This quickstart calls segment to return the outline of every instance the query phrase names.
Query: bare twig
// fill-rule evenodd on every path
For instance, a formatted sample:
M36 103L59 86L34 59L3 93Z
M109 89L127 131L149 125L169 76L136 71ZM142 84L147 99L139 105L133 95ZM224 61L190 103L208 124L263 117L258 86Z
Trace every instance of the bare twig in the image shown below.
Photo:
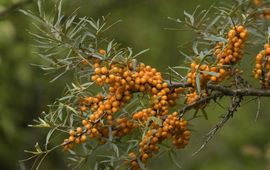
M24 6L33 2L33 0L23 0L25 1L21 1L14 4L9 7L5 10L0 12L0 19L5 17L14 11L18 9L23 7Z
M200 152L209 142L215 135L224 125L233 115L237 110L238 107L240 107L240 104L243 98L242 96L234 96L233 98L232 96L232 101L230 106L226 114L221 121L217 124L215 126L211 131L207 134L206 139L199 149L194 153L191 155L194 156Z

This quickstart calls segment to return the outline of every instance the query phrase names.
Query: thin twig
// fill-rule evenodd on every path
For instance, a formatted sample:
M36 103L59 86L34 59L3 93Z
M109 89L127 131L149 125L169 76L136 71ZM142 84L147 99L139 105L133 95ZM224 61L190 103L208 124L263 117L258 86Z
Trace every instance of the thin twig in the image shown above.
M223 96L223 94L221 93L214 93L209 96L205 97L204 97L193 103L185 106L181 109L178 112L181 118L185 113L185 112L197 106L208 103L210 100L214 100Z
M237 110L238 107L240 107L240 104L243 98L242 96L234 96L232 99L231 105L228 109L227 113L226 114L221 121L217 124L215 126L206 136L206 138L204 142L201 146L196 152L191 155L194 156L200 152L209 142L215 135L224 125L229 119L233 117L233 115Z

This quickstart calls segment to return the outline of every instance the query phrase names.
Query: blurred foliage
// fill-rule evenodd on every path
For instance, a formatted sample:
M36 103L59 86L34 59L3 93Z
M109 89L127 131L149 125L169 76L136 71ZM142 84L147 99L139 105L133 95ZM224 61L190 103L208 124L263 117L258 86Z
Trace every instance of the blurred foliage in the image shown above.
M18 12L14 11L3 17L0 17L0 108L0 133L2 138L0 142L0 169L29 169L24 164L19 165L18 160L25 158L24 149L31 148L40 137L42 132L28 128L26 124L31 124L33 119L38 117L41 112L48 109L46 105L52 103L56 97L60 97L65 81L69 76L63 77L56 83L48 83L53 77L49 75L44 76L44 71L30 64L43 62L33 53L35 49L27 31L32 28L31 19ZM199 3L202 8L207 8L214 0L192 0L188 1L180 0L139 0L135 1L129 0L124 1L116 0L78 0L74 1L66 0L64 6L64 12L69 13L78 7L78 13L82 16L86 15L95 18L109 14L112 20L122 19L121 23L112 28L108 36L115 38L124 45L134 47L136 52L147 48L151 49L144 58L139 59L158 68L162 71L166 71L167 66L174 66L183 64L184 57L178 52L178 47L182 44L191 40L194 35L190 32L176 31L169 31L163 28L179 28L176 24L167 19L167 17L183 17L183 10L192 11ZM203 151L194 157L190 156L202 143L203 137L214 124L224 110L218 106L212 106L209 110L210 120L193 120L193 129L200 129L200 131L194 131L191 140L191 144L184 150L179 151L177 160L185 169L208 170L214 169L223 170L232 169L236 170L245 169L250 170L259 169L270 170L270 139L268 132L270 116L267 106L269 99L262 99L261 115L256 123L254 121L257 110L257 101L251 101L241 107L235 116ZM55 152L43 162L42 169L65 169L65 161L61 152ZM175 167L168 167L168 157L164 155L164 157L151 160L153 169L178 169ZM0 0L0 12L6 10L20 0ZM32 2L22 7L37 9ZM244 64L249 67L252 63L247 59ZM226 106L226 102L221 104Z

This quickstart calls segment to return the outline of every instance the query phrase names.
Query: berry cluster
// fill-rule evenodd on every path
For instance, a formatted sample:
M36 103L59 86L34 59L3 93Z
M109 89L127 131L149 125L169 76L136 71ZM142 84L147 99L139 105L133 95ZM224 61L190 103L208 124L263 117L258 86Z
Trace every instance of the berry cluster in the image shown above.
M119 137L119 138L124 136L128 134L132 129L133 131L133 129L138 127L138 125L131 121L126 118L118 118L114 123L113 127L112 125L113 134L114 136Z
M266 20L270 20L270 16L269 5L266 3L263 4L261 0L253 0L253 3L255 7L253 7L257 10L256 14L256 18L259 19Z
M228 41L225 45L222 41L217 43L214 49L214 54L216 57L216 61L213 66L196 62L192 62L190 65L190 70L187 76L187 82L191 84L193 88L189 89L189 93L186 96L186 104L190 104L198 100L202 97L207 95L207 93L201 94L197 94L196 90L198 79L199 81L201 89L205 89L207 83L219 83L223 81L227 77L228 77L231 69L230 67L238 62L242 59L243 55L244 41L245 43L248 33L247 29L243 26L239 25L232 28L228 33L227 37ZM201 106L198 108L202 108L205 106Z
M187 130L187 121L183 119L179 119L178 113L174 112L173 114L167 116L163 122L161 127L155 123L151 124L151 129L147 131L145 135L139 145L140 149L139 150L140 155L139 158L141 162L146 163L148 159L152 157L160 148L158 144L167 139L168 139L172 138L172 142L176 147L177 148L183 148L188 144L191 132ZM132 170L136 170L139 169L137 161L136 162L138 156L131 154L133 157L133 159L131 163Z
M270 11L269 10L265 10L261 13L257 15L259 16L256 16L261 19L263 19L270 20Z
M202 97L207 97L208 95L208 93L206 92L202 93L204 94L198 95L198 94L194 88L189 88L189 93L186 94L186 104L191 104L197 101ZM197 109L202 108L204 108L207 104L208 103L204 103L206 104L198 105Z
M176 88L172 90L171 91L168 87L168 83L163 83L161 88L152 87L151 91L152 95L151 100L152 104L150 108L144 109L133 114L133 119L135 120L142 121L146 122L147 121L149 117L154 116L160 117L161 116L167 115L169 112L169 107L171 107L175 105L176 101L179 97L179 93L180 94L185 90L181 88Z
M269 87L270 85L270 44L265 44L264 46L264 50L260 51L258 55L257 53L256 59L256 63L255 67L253 71L254 76L256 79L260 79L260 81L264 88L265 87Z
M179 120L176 112L173 114L169 114L169 108L174 106L179 96L184 90L183 88L179 88L169 87L169 83L165 82L160 72L150 66L140 63L134 65L134 61L118 62L110 62L110 65L107 61L89 57L89 60L83 62L90 66L92 66L93 72L91 79L98 86L102 86L107 91L103 94L98 94L95 96L85 96L80 98L78 110L79 109L83 127L79 127L75 130L71 130L69 134L69 138L64 140L64 149L69 149L73 148L74 144L78 144L86 141L88 139L86 138L99 140L100 144L105 144L111 134L115 138L120 138L128 134L135 128L149 126L150 129L145 136L141 143L139 152L136 156L131 156L140 159L145 164L147 159L151 157L151 151L158 151L160 147L156 145L169 137L173 137L174 144L179 148L183 148L188 142L190 132L186 129L187 122L183 120ZM150 94L150 106L134 113L130 116L126 115L118 114L121 108L132 99L134 93L142 93L145 95ZM154 141L147 147L141 147L144 143L146 146L147 137L153 137ZM131 166L135 169L139 169L138 162L135 160L131 160ZM164 123L160 125L153 121L149 121L153 116ZM99 50L99 55L104 55L107 53L103 50Z
M248 33L248 32L246 28L244 26L240 25L241 26L236 26L231 29L228 33L228 41L226 45L225 45L223 50L223 43L218 43L216 49L215 53L218 59L218 66L231 65L235 64L242 59L243 55L244 41L245 43Z
M187 82L192 84L193 87L196 87L196 79L198 75L200 79L200 86L204 88L208 82L215 83L217 83L222 81L224 77L226 72L225 71L223 68L221 68L213 66L212 67L207 65L208 64L197 64L194 62L193 61L190 65L190 71L187 75ZM216 75L212 75L208 72L216 73Z
M74 147L74 143L78 144L83 143L87 140L87 136L84 133L82 128L80 127L79 127L75 130L77 131L71 130L69 132L69 136L70 134L69 138L64 140L64 143L66 143L66 145L64 145L64 150L66 150Z

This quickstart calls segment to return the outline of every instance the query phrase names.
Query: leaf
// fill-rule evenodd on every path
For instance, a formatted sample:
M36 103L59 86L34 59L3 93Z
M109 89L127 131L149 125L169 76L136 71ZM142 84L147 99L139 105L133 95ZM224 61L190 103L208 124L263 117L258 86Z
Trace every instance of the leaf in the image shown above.
M117 145L113 143L111 143L112 148L114 152L115 152L117 157L119 157L119 150Z
M35 148L38 153L42 153L42 151L38 143L38 141L35 145Z
M51 80L49 82L51 83L55 81L59 78L66 73L65 71L61 73Z
M182 51L179 51L184 57L190 61L193 61L193 59Z
M111 141L113 140L113 136L112 127L110 126L108 127L109 131L109 136L108 140Z
M42 8L42 2L41 1L43 0L39 0L37 1L38 9L40 17L44 17L44 14Z
M91 25L93 29L94 28L97 32L98 28L97 24L96 24L91 20L85 18L81 18L90 24L90 27Z
M99 166L98 162L96 162L94 168L94 170L99 170Z
M77 159L73 157L68 157L67 159L74 162L78 162L78 159Z
M65 27L66 31L71 25L74 21L77 16L78 15L73 15L71 18L66 21Z
M190 68L189 67L181 66L176 66L172 68L177 69L181 69L190 70Z
M206 40L220 42L227 42L227 40L225 38L217 36L210 34L205 34L204 32L203 36L204 34L204 39Z
M51 127L50 124L49 125L46 121L39 117L37 121L36 119L35 122L39 124L35 125L28 125L29 127L33 127L46 128L50 128Z
M200 73L196 73L196 89L199 95L200 94L201 94L200 79Z
M109 53L111 51L113 44L113 40L109 42L107 48L107 53Z
M57 26L59 25L63 17L62 15L61 17L62 5L62 0L58 0L57 5L58 3L57 7L56 12L57 10L57 19L54 25Z
M104 32L106 31L115 25L123 21L121 20L117 20L117 21L108 26L104 29L101 31Z
M192 48L194 53L197 55L199 54L197 47L198 46L198 42L196 40L193 44Z
M139 165L140 169L145 170L146 169L144 165L138 157L137 160L137 161Z
M215 72L203 71L199 71L202 73L206 75L211 75L212 76L219 77L219 73Z
M74 118L73 119L74 115L72 114L71 113L69 120L69 124L70 122L69 126L72 127L73 126Z
M268 37L270 37L270 27L268 27Z
M127 49L129 53L128 58L132 56L133 55L133 51L132 48L128 47L127 48Z
M20 9L19 11L23 13L23 14L28 16L35 20L36 21L37 21L43 24L44 22L45 21L40 18L34 15L29 11L24 10Z
M173 69L172 67L168 66L169 70L170 70L175 74L178 76L181 76L178 72Z
M70 110L74 113L78 115L78 112L73 108L68 105L66 105L62 103L66 108Z
M80 21L77 23L76 24L74 28L67 34L71 40L79 31L81 31L83 27L81 26L83 25L88 21L86 17L80 18Z
M221 17L219 14L218 16L214 18L210 24L208 24L207 28L204 30L206 31L213 27L213 25L217 24L216 23Z
M193 27L194 23L194 17L190 14L185 11L184 10L184 15L188 17L190 21L190 23Z
M47 151L47 149L49 142L51 136L57 128L56 126L55 128L51 129L47 134L45 144L45 148Z
M182 22L178 17L177 19L170 17L166 17L170 20L172 20L179 23L183 23Z
M174 163L174 164L177 168L181 169L182 167L177 161L175 157L176 157L176 154L175 154L171 151L168 152L169 156L169 157L172 163Z
M150 49L149 48L144 50L143 50L133 56L133 58L137 58L136 57L141 55L149 51Z

